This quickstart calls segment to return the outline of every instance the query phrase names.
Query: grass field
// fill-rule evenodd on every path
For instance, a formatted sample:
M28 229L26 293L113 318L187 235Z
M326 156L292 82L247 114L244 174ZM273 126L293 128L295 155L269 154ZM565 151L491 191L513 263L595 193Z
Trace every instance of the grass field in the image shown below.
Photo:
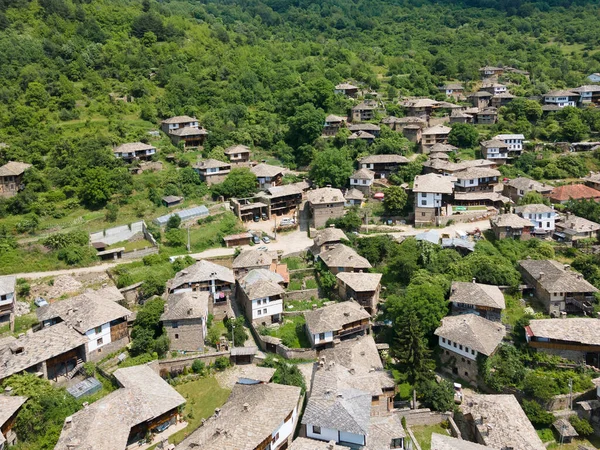
M175 388L186 400L183 413L184 419L188 422L188 426L184 429L172 435L169 439L170 443L177 444L182 441L185 437L200 426L202 420L211 416L216 408L221 407L226 401L230 393L229 389L222 389L214 377L206 377L176 386Z
M422 450L430 450L431 446L431 435L434 433L442 434L443 435L447 435L447 431L443 428L441 424L434 424L436 425L418 426L411 427L411 428L416 439L420 445Z
M272 328L268 330L268 335L282 339L283 344L291 348L310 348L310 343L304 329L305 320L303 315L286 317L283 324L277 329Z

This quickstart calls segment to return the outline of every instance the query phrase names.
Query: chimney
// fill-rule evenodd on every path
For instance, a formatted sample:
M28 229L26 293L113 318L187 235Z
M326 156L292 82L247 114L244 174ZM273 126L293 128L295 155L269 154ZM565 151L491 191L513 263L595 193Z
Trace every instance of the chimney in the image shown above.
M191 308L188 308L187 314L190 315L192 315L193 309L194 308L189 307Z
M72 424L72 416L69 416L65 418L64 427L64 429L68 429L71 428Z
M538 280L541 280L545 274L543 273L545 272L540 272L538 276Z
M220 408L216 408L215 411L214 417L215 415L215 417L219 417L220 415L221 408L220 410Z
M250 411L249 410L249 405L248 403L244 403L243 406L243 410L246 412Z
M472 283L476 283L476 279L474 276L472 279Z

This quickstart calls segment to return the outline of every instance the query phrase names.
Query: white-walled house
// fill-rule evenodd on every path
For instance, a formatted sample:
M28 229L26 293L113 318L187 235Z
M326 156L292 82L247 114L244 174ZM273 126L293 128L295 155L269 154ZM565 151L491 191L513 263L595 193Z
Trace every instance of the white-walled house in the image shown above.
M248 319L252 322L257 322L265 324L276 323L281 320L283 311L283 295L285 291L282 285L284 281L283 277L279 274L266 269L253 269L238 281L238 300L245 312Z
M562 108L569 106L574 107L576 106L579 98L579 94L574 92L563 90L558 90L554 91L551 91L543 95L544 104L549 105L553 105Z
M525 138L523 134L499 134L493 138L501 141L508 145L509 152L521 152L523 149L523 142Z
M415 202L415 226L420 226L434 224L436 223L436 217L441 216L441 211L445 204L444 196L450 197L454 190L454 183L458 180L454 177L431 173L429 174L416 176L414 181L413 190Z
M7 321L10 321L10 317L14 312L16 301L16 276L0 276L0 323Z
M522 217L530 220L534 226L533 233L543 235L553 234L555 230L555 222L557 214L554 210L554 208L543 204L529 204L531 205L526 205L515 208L515 212Z
M344 301L313 310L304 312L306 323L306 332L313 348L318 347L331 346L336 341L358 335L368 333L370 326L370 315L364 308L354 301Z
M355 188L368 195L375 178L375 173L368 169L359 169L351 175L349 179L351 188Z

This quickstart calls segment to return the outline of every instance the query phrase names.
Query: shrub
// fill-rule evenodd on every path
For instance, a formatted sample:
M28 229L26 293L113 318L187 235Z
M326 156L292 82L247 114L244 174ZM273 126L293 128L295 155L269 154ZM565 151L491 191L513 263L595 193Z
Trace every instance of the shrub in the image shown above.
M522 406L524 411L528 418L536 428L542 428L549 427L554 421L554 416L550 413L545 410L538 402L534 400L530 401L528 400L524 400Z
M205 364L202 360L198 359L196 359L193 363L191 367L192 371L197 374L201 374L204 373L205 368Z
M214 365L215 369L219 370L220 371L224 370L230 366L230 360L226 356L216 358Z
M569 418L570 422L580 436L588 436L592 434L594 430L589 421L583 418L580 418L576 415L574 415Z

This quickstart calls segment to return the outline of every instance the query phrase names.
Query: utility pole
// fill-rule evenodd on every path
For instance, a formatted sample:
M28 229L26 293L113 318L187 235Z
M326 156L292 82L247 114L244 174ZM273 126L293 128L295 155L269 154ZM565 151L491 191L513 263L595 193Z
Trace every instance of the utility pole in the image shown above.
M190 235L190 229L188 224L187 229L187 249L188 253L191 252Z
M573 380L571 379L569 379L569 409L572 410L572 398Z
M236 347L235 346L234 335L235 325L232 325L232 348Z

